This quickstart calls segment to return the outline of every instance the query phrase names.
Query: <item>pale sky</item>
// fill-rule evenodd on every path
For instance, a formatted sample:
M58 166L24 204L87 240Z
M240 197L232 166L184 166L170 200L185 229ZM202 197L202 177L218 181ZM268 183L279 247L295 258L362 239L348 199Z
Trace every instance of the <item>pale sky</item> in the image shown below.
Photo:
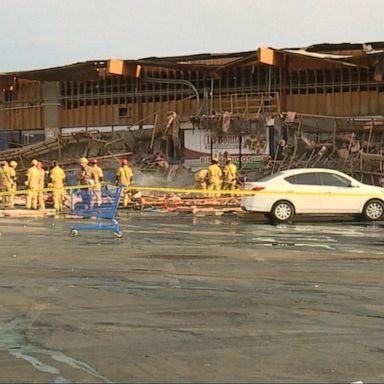
M189 54L231 52L253 50L261 46L270 46L278 48L301 47L321 43L384 41L383 0L200 0L0 0L0 72L52 67L83 61L109 58L136 59L151 56L167 56Z

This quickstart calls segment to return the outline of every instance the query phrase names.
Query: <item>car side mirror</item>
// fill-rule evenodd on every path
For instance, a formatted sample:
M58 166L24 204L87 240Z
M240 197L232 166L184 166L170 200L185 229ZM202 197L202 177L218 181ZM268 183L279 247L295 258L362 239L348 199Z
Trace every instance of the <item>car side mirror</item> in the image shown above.
M359 186L356 182L352 181L351 181L349 185L349 187L356 188L360 187Z

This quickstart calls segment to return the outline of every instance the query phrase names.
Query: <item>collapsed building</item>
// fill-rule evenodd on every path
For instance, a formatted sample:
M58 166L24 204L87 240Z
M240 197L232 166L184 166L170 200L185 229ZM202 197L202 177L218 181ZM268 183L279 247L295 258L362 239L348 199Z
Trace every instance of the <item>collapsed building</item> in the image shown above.
M263 174L289 168L322 166L336 168L352 175L362 181L374 184L381 183L384 157L383 149L384 131L384 42L358 43L320 44L302 48L279 49L263 47L253 51L224 54L202 54L172 57L153 57L136 60L94 60L52 68L0 74L0 159L16 158L22 165L35 156L72 163L80 156L93 156L108 159L117 159L128 154L141 158L159 151L164 153L172 163L182 163L188 168L194 170L205 165L213 156L221 158L230 154L242 171L256 178Z

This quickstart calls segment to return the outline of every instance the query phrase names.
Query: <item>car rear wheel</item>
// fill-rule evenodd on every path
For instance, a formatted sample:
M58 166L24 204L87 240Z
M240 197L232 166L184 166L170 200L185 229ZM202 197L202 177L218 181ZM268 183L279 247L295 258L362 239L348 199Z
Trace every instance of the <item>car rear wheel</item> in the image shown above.
M366 204L364 208L363 213L364 218L370 221L377 221L382 219L384 215L384 205L382 201L378 200L371 200L366 203Z
M285 222L289 221L293 216L294 212L294 208L292 204L287 201L277 201L272 208L271 212L271 216L274 221L282 223Z

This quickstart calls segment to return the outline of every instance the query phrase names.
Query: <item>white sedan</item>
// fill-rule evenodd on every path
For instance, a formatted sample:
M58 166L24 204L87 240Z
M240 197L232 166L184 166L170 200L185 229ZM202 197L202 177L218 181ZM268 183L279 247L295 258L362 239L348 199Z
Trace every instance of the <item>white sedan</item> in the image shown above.
M364 184L345 174L336 170L316 168L292 169L279 172L255 182L249 182L245 183L245 189L256 191L253 195L243 196L240 207L249 212L263 212L276 222L286 222L292 218L294 214L300 215L304 214L325 215L343 214L360 215L366 219L372 221L382 220L384 213L384 188Z

